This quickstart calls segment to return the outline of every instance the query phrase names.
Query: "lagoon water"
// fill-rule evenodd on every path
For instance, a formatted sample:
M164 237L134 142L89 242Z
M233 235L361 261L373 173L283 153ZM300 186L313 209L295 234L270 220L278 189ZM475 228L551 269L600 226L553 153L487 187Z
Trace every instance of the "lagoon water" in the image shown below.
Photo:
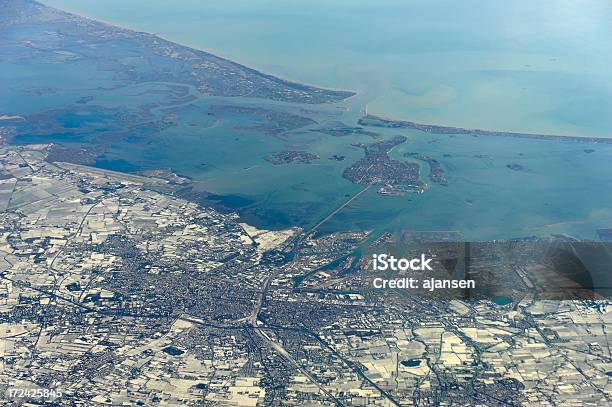
M354 124L365 105L370 113L410 120L463 127L567 135L612 137L612 25L612 4L605 0L492 2L484 0L451 1L391 0L368 2L351 0L321 1L184 0L179 3L145 0L48 0L46 4L119 25L158 34L174 41L199 48L286 78L329 87L354 89L359 95L341 104L343 123ZM399 231L407 228L426 230L461 230L468 239L476 240L565 233L592 240L598 227L612 227L612 198L612 146L501 138L432 136L420 132L403 130L410 140L392 151L392 156L399 159L404 152L416 151L438 157L447 171L448 187L430 185L425 194L396 197L380 196L372 188L326 224L324 230L370 229ZM286 140L236 129L227 119L199 131L186 125L190 112L184 112L180 126L166 130L145 146L122 146L98 165L116 169L170 167L197 180L200 188L220 195L239 196L252 203L242 216L261 227L311 226L361 188L341 178L342 170L364 154L350 143L373 141L365 137L336 138L328 136L303 135ZM276 167L261 159L269 153L302 145L323 158L314 164ZM326 160L333 154L347 155L345 161ZM508 169L508 164L521 164L523 171ZM390 136L399 133L395 130L380 132ZM197 104L215 103L204 98ZM321 108L340 111L335 105Z

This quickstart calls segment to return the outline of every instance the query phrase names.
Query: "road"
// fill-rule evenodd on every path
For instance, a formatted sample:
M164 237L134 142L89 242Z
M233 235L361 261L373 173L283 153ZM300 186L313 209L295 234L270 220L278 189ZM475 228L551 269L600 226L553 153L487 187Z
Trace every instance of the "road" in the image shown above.
M315 232L319 227L325 223L339 212L349 205L349 204L360 196L368 190L369 190L372 185L368 185L357 193L351 197L345 202L337 208L322 220L305 233L302 237L303 238L307 237Z

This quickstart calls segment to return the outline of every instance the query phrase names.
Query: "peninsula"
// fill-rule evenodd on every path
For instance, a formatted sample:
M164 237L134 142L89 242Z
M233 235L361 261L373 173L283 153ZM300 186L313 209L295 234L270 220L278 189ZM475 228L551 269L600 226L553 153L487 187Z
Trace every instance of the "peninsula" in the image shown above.
M464 128L420 123L409 121L390 119L374 115L368 114L359 119L358 123L363 126L386 128L392 128L413 129L432 134L465 135L480 136L508 137L547 140L553 140L574 142L591 143L612 144L612 138L598 137L590 137L568 136L528 133L511 132Z
M256 70L209 53L172 42L155 35L111 25L59 10L31 0L0 0L0 38L18 48L24 59L33 58L50 62L94 62L99 69L112 73L115 77L129 83L162 82L190 85L205 95L232 97L243 96L287 102L314 104L336 102L355 95L352 91L324 89L282 79Z

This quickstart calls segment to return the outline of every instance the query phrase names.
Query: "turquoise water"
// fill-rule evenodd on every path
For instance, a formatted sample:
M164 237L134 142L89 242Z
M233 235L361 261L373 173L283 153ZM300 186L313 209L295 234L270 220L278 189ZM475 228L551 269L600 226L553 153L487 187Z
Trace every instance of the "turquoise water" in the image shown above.
M492 298L492 300L495 304L500 305L502 306L507 305L512 303L512 299L507 297L500 296L496 296Z
M380 1L373 4L356 1L247 1L187 0L177 4L155 1L50 0L46 3L113 23L155 33L288 78L324 86L357 90L360 94L336 106L308 106L320 115L354 125L365 105L370 113L440 124L490 129L591 136L612 136L612 53L611 5L604 1L587 0L578 4L562 1L492 3L487 1ZM409 141L393 149L392 158L402 159L405 152L420 152L440 160L450 184L446 187L428 183L425 194L394 197L380 195L372 188L322 227L321 231L350 230L460 230L467 239L477 240L566 233L592 240L598 227L612 227L612 177L610 173L612 146L516 139L461 136L432 136L417 131L381 130L382 136L406 135ZM196 189L211 192L241 212L245 220L262 227L312 226L364 187L343 179L342 171L363 156L363 150L351 144L374 142L366 136L335 137L301 130L283 138L239 127L244 117L225 115L211 119L205 113L211 104L237 103L280 109L300 109L286 104L236 98L204 98L174 112L178 125L148 136L108 142L97 166L125 171L168 167L195 180ZM9 112L31 112L64 106L85 95L94 96L96 105L110 108L150 102L156 96L134 96L162 89L164 84L142 84L110 91L99 88L111 83L103 71L90 72L77 64L25 65L16 64L0 72L0 88L11 81L4 96L0 93L0 108ZM311 164L276 166L262 159L267 155L286 149L304 149L322 157ZM58 134L46 137L24 134L16 142L83 141L76 136ZM23 89L48 86L49 81L61 84L62 92L33 96ZM64 120L75 125L84 117L65 115ZM346 156L345 161L328 160L334 153ZM507 168L513 163L522 166L521 172Z
M467 239L493 239L566 233L585 238L596 238L595 229L612 225L612 212L608 209L612 198L612 178L607 170L612 159L612 146L506 138L427 135L417 131L401 131L409 140L392 151L391 158L402 159L404 153L419 151L437 158L445 168L449 186L439 186L428 181L426 167L422 171L427 185L425 193L395 197L378 195L374 187L327 222L321 231L350 230L387 230L397 232L407 228L421 230L461 230ZM262 227L282 228L291 225L312 226L362 188L342 178L342 170L363 156L362 149L352 146L355 142L372 143L372 139L364 136L334 137L317 134L294 134L287 140L235 127L241 118L223 116L214 126L194 129L185 124L166 130L143 143L119 147L111 156L142 168L169 167L194 179L198 188L221 195L239 196L250 200L241 210L246 220ZM272 152L301 146L322 158L310 164L275 166L261 159ZM184 114L178 113L180 124L195 121L195 112L188 111ZM327 159L334 154L346 155L346 159L340 162ZM512 164L521 165L521 172L507 168ZM386 136L397 134L396 129L381 132Z

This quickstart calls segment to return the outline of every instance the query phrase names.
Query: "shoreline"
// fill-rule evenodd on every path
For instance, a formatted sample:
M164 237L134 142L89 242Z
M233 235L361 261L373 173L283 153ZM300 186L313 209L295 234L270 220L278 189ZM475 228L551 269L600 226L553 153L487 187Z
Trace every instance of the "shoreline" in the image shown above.
M396 119L372 114L368 114L358 119L358 124L369 127L387 128L396 129L412 129L431 134L444 135L462 135L478 137L482 136L489 137L494 137L517 138L549 141L553 140L582 143L607 144L612 144L612 137L571 136L550 134L528 133L482 129L473 129L458 127L415 122L406 120Z
M189 45L181 40L173 40L152 32L141 30L127 26L114 23L102 19L66 9L53 6L48 4L43 0L34 2L62 13L66 13L87 20L103 24L116 29L125 30L134 33L146 34L160 39L189 49L196 52L203 52L220 59L237 65L245 69L253 71L265 77L277 79L291 84L311 87L325 91L353 93L350 95L336 102L318 103L321 104L334 104L341 103L360 94L358 91L318 85L305 81L300 81L272 73L252 65L247 65L222 55L215 50L210 50L197 47L193 45Z

